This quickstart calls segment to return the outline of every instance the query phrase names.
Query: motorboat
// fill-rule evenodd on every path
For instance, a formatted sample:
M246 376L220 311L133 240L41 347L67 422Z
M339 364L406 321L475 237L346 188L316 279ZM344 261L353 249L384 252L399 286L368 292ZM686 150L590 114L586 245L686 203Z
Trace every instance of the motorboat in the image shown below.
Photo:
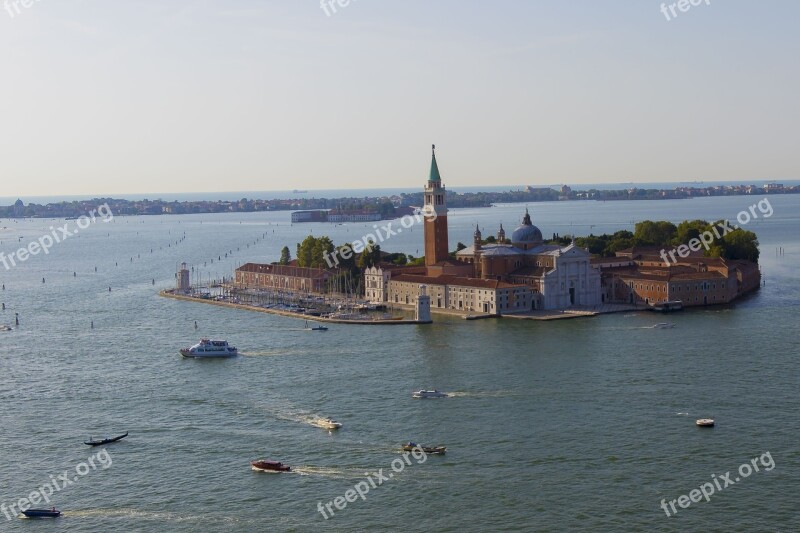
M309 324L307 320L305 324L305 329L311 331L327 331L329 327L319 324L320 325L309 326Z
M436 390L420 390L412 393L412 398L445 398L449 396L446 393Z
M652 328L657 329L670 329L675 327L675 323L658 323L654 325L653 324Z
M321 418L317 421L317 425L326 429L330 430L337 429L341 428L343 424L334 420L331 418Z
M231 357L236 356L238 352L236 347L229 346L228 342L224 340L201 339L200 342L188 348L184 348L180 350L181 355L188 358L202 358Z
M116 442L128 436L128 431L127 433L111 438L107 438L99 440L94 440L90 437L90 441L84 441L84 444L91 446L96 446L108 444Z
M255 461L251 461L251 467L256 470L262 471L273 472L291 472L291 467L282 463L278 461L266 460L257 460Z
M442 455L446 453L446 446L435 446L431 447L421 446L413 442L408 442L402 446L403 451L412 451L416 449L420 449L426 454Z
M712 427L715 425L715 421L712 419L700 419L696 420L696 425L700 427Z
M11 331L14 329L10 326L6 325L0 325L0 331Z
M57 510L54 507L50 509L29 509L21 512L27 517L30 518L55 518L60 516L61 512Z

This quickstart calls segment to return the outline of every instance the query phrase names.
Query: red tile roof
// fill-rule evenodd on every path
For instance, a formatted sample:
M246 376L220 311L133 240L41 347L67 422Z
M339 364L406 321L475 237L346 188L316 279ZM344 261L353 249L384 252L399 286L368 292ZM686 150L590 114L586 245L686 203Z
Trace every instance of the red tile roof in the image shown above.
M392 278L393 281L414 283L432 285L448 285L465 286L488 289L511 288L527 288L527 285L514 284L490 279L470 278L446 275L435 277L416 275L402 275Z
M329 270L317 268L303 267L288 265L258 264L256 263L246 263L235 270L238 272L247 272L263 274L268 274L307 278L323 278L332 274Z

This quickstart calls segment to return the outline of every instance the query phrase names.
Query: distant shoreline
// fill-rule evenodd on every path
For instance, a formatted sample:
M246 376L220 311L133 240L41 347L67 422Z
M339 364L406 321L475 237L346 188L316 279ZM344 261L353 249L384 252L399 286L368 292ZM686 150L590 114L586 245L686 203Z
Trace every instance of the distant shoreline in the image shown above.
M0 206L0 218L56 218L79 217L102 203L107 203L115 215L207 214L237 212L306 211L335 211L345 214L380 214L382 219L398 218L394 211L424 204L422 190L385 196L348 196L328 198L285 198L225 200L132 200L108 198L98 198L25 205L21 200L9 206ZM450 208L471 208L490 207L495 204L524 203L559 201L610 201L671 200L721 196L756 196L800 193L800 186L768 183L764 185L710 185L703 187L690 186L650 189L635 187L620 189L596 189L574 190L565 184L558 189L547 187L527 187L522 190L462 192L448 191L447 203Z

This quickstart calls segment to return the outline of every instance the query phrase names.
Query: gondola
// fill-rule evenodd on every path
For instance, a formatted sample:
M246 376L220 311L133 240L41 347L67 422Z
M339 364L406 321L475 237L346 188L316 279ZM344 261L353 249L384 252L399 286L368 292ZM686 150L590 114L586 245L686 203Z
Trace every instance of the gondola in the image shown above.
M435 446L431 447L421 446L413 442L409 442L402 446L403 451L412 451L416 449L422 450L425 454L444 455L446 452L446 446Z
M41 518L46 517L51 518L60 517L61 512L53 508L51 509L29 509L21 512L27 517L30 518Z
M128 436L128 431L124 434L113 438L108 438L100 440L94 440L84 441L84 444L91 446L105 445L111 443L116 442Z

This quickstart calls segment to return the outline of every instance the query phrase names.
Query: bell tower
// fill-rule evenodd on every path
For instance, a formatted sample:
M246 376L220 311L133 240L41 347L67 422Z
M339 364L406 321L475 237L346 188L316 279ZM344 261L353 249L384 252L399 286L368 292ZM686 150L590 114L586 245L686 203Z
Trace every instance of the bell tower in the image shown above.
M442 183L435 155L435 145L432 145L432 159L429 177L424 189L424 197L425 201L424 210L425 220L424 224L425 256L425 265L430 266L448 259L449 255L446 198L446 191Z

